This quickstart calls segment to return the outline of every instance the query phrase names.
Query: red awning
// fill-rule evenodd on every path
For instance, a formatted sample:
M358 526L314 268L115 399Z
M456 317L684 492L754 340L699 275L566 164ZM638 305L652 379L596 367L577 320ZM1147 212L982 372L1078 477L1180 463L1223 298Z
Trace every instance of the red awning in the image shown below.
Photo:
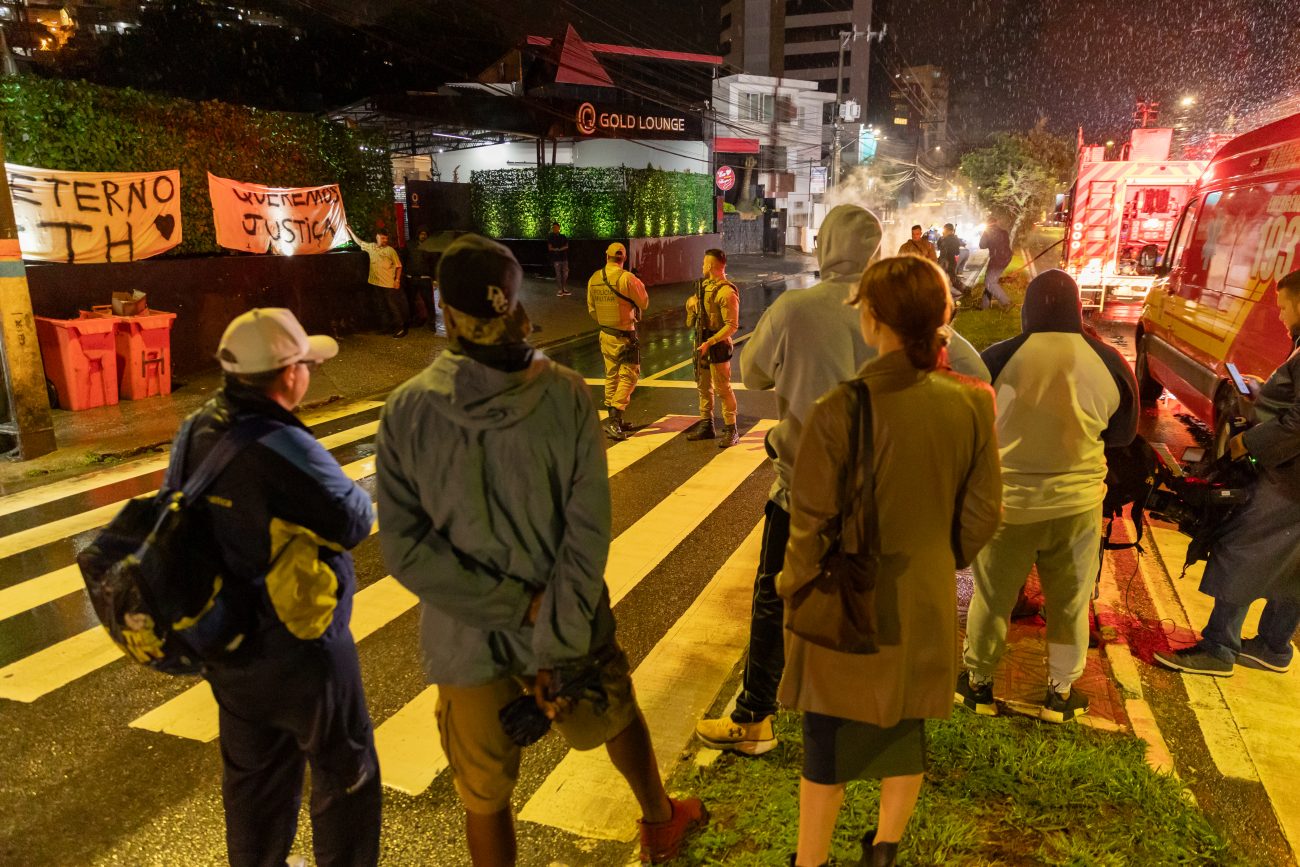
M758 139L742 138L716 137L714 144L715 153L756 154L760 152L760 144Z

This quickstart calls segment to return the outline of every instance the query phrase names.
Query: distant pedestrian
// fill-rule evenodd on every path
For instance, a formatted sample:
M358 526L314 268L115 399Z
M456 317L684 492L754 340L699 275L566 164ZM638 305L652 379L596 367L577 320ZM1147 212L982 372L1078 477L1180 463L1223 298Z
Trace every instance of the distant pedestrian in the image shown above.
M987 218L987 226L980 239L980 248L989 250L985 282L985 292L980 307L986 309L991 303L1002 309L1009 309L1011 305L1010 299L1001 285L1001 278L1013 257L1010 234L1000 225L996 215L990 214Z
M369 257L368 285L370 294L376 297L385 322L384 329L390 331L395 338L403 338L408 332L407 315L403 307L404 301L401 282L402 266L400 257L396 250L389 245L389 236L386 230L380 229L375 233L375 243L367 243L349 225L348 230L355 242Z
M183 465L170 468L180 478L200 465L228 431L240 425L259 422L272 428L233 459L202 498L231 580L255 600L253 631L228 662L206 664L204 675L217 702L228 856L233 867L285 865L297 829L305 765L311 768L311 825L317 865L374 865L378 862L381 815L380 774L354 641L349 626L356 583L350 549L369 536L374 519L368 494L352 481L293 412L306 394L314 367L338 353L333 338L307 335L290 310L264 307L241 314L226 329L217 352L225 383L214 397L186 421L180 436L188 436Z
M644 284L631 272L624 269L626 249L622 243L612 243L606 249L606 264L592 275L588 283L587 305L589 313L600 327L599 342L604 363L605 381L604 402L608 415L603 427L605 434L615 441L626 439L626 428L623 416L639 378L640 368L640 350L637 332L637 324L650 303Z
M917 256L930 261L937 261L937 254L934 244L927 238L921 225L912 225L911 230L911 237L901 245L898 251L898 255L908 255Z
M956 234L954 223L946 223L943 227L937 250L939 264L948 277L954 299L964 296L966 290L960 276L961 253L963 245L961 240Z
M521 747L541 737L552 722L573 749L589 750L604 746L641 806L641 857L655 864L676 857L689 830L705 821L699 799L671 800L665 792L644 718L636 704L627 656L619 646L604 575L611 534L610 496L605 455L588 389L580 375L548 359L526 342L531 328L518 300L523 272L507 247L470 234L455 241L443 254L438 273L450 349L388 397L377 437L379 539L388 570L421 600L421 654L427 678L438 686L437 725L455 788L465 808L469 852L474 865L514 865L517 852L510 800L520 771Z
M1098 569L1106 472L1105 447L1129 445L1135 437L1139 408L1136 381L1127 361L1112 347L1084 331L1077 285L1066 272L1054 268L1041 274L1028 285L1022 312L1023 334L991 346L982 354L993 376L1004 485L1003 525L974 562L974 595L970 604L964 652L965 669L956 682L956 699L980 714L996 715L992 680L1005 650L1009 622L1023 584L1035 564L1043 591L1047 624L1047 688L1040 718L1051 723L1068 722L1089 711L1089 698L1073 685L1084 672L1089 641L1089 605Z
M853 375L876 354L863 338L858 315L847 303L868 264L878 255L882 234L881 224L874 214L856 205L840 205L829 211L818 232L817 253L821 282L807 289L784 293L762 314L739 359L743 382L750 391L774 390L779 421L766 435L765 443L776 477L764 509L764 525L760 558L754 581L751 626L741 692L730 715L700 720L695 730L700 740L711 747L751 755L763 754L778 745L773 726L778 707L777 690L784 666L783 620L784 604L776 590L776 579L782 569L789 535L790 483L802 431L817 399ZM950 363L957 371L987 380L988 373L974 348L954 331L949 348Z
M433 289L436 254L429 249L429 231L421 227L416 237L408 247L408 266L406 270L406 296L410 314L410 327L418 327L423 324L427 324L430 330L436 330L437 318ZM426 316L422 319L416 315L417 301L423 304Z
M554 221L551 225L551 231L548 237L548 250L557 281L557 296L562 297L572 295L568 288L569 270L568 252L569 248L569 240L561 231L561 225Z
M864 337L879 353L852 381L834 388L815 404L804 427L791 485L789 542L776 588L787 605L786 664L778 695L783 706L803 711L803 750L797 866L824 865L848 781L881 779L878 825L863 838L863 865L893 866L897 849L922 787L926 758L925 720L952 714L951 684L956 671L957 604L956 569L967 564L994 533L999 520L1000 488L993 394L987 384L940 369L952 303L944 276L934 263L906 256L880 261L866 270L855 296ZM859 585L848 568L827 565L836 549L875 564Z
M713 418L715 396L722 405L724 428L719 447L725 448L739 443L737 427L737 402L731 384L731 361L733 354L733 337L739 326L739 292L726 276L726 254L721 249L711 248L704 253L703 278L697 282L697 291L686 300L687 325L695 331L695 366L701 419L687 435L688 440L712 439L716 436Z

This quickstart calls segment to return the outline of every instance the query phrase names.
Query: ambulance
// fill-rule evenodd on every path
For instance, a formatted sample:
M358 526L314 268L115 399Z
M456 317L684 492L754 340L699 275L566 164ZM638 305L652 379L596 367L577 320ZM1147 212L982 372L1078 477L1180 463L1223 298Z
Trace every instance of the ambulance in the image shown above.
M1216 154L1181 212L1173 240L1146 301L1136 332L1136 370L1143 399L1155 400L1165 388L1215 431L1218 454L1225 448L1229 422L1236 417L1251 418L1250 378L1264 380L1289 356L1293 345L1278 318L1276 280L1299 267L1297 252L1300 247L1300 113L1232 139Z
M1154 282L1156 265L1172 237L1174 224L1208 162L1169 159L1172 129L1135 128L1121 160L1107 160L1105 146L1081 146L1064 245L1062 266L1079 284L1085 309L1102 310L1108 300L1141 302Z

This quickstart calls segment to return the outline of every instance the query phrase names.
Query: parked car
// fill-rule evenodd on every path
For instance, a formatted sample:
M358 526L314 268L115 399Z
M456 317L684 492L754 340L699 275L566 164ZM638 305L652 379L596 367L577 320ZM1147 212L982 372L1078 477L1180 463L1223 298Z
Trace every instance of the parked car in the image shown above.
M1138 323L1136 371L1143 399L1155 400L1166 387L1195 415L1214 428L1218 453L1226 446L1228 422L1236 416L1251 417L1251 399L1233 380L1230 363L1246 378L1265 379L1293 350L1290 337L1278 319L1276 280L1300 266L1300 113L1233 139L1216 154L1184 207Z

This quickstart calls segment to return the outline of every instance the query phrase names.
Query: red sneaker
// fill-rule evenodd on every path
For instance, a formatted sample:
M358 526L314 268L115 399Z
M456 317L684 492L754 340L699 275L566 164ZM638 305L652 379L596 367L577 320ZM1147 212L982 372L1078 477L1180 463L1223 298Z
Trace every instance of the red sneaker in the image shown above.
M699 798L689 798L678 801L670 798L672 817L663 823L647 823L640 820L641 844L640 858L643 863L659 864L672 860L680 854L683 843L690 832L707 821L708 812Z

